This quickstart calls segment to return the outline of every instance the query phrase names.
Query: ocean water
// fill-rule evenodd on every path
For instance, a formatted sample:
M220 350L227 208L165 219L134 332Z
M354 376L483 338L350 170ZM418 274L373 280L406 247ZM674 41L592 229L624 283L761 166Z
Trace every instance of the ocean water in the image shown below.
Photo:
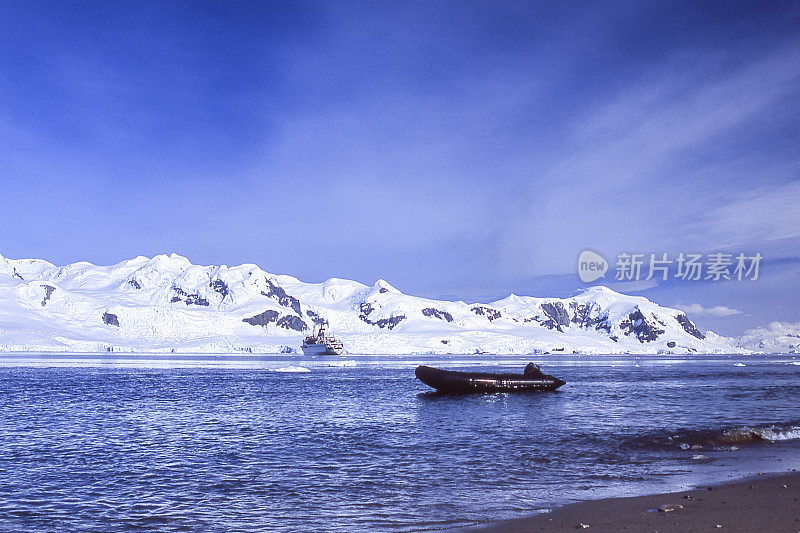
M413 377L414 366L424 363L446 368L519 371L528 359L473 357L346 357L341 360L310 360L273 356L99 356L5 354L0 359L0 524L2 531L107 531L112 530L197 531L411 531L444 529L527 515L573 500L671 490L765 471L784 471L800 467L800 360L789 356L551 357L538 360L544 370L569 382L556 393L438 396Z

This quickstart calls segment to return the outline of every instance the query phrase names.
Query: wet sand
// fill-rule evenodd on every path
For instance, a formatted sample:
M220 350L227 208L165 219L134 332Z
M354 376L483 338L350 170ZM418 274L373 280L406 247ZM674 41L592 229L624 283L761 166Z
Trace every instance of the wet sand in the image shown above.
M635 532L715 532L720 531L773 533L785 532L800 533L800 472L791 472L785 474L760 476L731 483L681 492L624 498L613 498L570 504L547 513L528 518L503 521L487 524L464 530L472 532L513 533L546 531Z

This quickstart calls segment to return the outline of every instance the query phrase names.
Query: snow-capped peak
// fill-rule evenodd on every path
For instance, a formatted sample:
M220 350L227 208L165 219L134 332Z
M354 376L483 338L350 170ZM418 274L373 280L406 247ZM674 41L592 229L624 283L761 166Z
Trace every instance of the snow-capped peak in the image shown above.
M372 291L375 292L382 293L380 294L387 293L402 294L402 292L397 289L383 279L379 279L372 285Z

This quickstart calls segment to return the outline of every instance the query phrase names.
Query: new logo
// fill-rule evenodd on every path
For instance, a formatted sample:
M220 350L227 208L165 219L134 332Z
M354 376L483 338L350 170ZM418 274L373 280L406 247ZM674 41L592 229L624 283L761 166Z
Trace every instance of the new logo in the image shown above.
M599 254L591 250L585 250L580 253L578 260L578 274L581 280L585 283L590 283L604 276L608 269L608 262Z

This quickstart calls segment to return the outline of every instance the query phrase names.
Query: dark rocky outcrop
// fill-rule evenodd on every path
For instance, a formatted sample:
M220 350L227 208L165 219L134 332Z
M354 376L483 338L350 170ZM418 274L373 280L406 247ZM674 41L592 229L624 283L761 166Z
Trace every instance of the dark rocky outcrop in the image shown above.
M476 306L471 308L473 312L480 316L486 316L490 322L501 317L501 312L498 310L490 308L486 306Z
M387 319L380 319L373 321L368 318L369 313L365 314L363 311L359 317L362 321L368 324L377 326L382 329L385 328L391 330L398 325L401 321L406 319L406 315L400 315L392 316Z
M699 331L693 323L685 314L681 314L676 317L676 319L687 333L701 340L705 339L705 335Z
M551 303L542 304L541 308L544 313L549 319L541 323L542 325L551 329L556 329L559 331L563 331L562 326L569 326L570 322L569 314L561 302L556 302L555 304Z
M294 315L287 315L281 316L280 313L274 310L268 310L249 318L244 318L242 321L255 326L267 326L271 323L275 323L279 327L300 332L305 331L309 328L304 321L298 316Z
M300 317L293 315L285 315L276 321L277 326L287 329L293 330L299 332L306 331L308 328L306 324Z
M187 305L192 305L209 306L209 301L197 294L191 294L187 293L180 288L173 285L172 290L177 293L177 296L173 296L170 301L172 303L183 301Z
M385 327L390 330L397 326L402 320L406 319L406 315L396 315L391 317L387 319L381 319L377 320L374 324L381 328Z
M375 309L369 302L362 302L360 305L360 310L359 319L370 325L375 325L382 329L387 327L390 331L403 320L406 318L405 315L398 315L372 321L369 316Z
M184 302L188 305L192 305L209 306L209 302L205 299L196 294L188 294Z
M382 287L379 289L379 293L381 293L381 294L389 292L388 288Z
M673 341L669 341L668 343L667 341L667 347L670 348L675 348L676 344L677 343Z
M452 315L450 313L433 308L426 308L422 310L422 315L429 317L433 317L442 320L446 320L447 322L451 322L454 320Z
M620 328L625 335L629 335L634 334L641 343L653 341L657 339L664 331L648 321L648 320L638 308L630 313L628 318L620 323Z
M312 321L313 322L318 325L327 323L327 321L312 310L306 310L306 314Z
M24 281L24 278L20 275L16 269L17 268L14 268L12 277L16 277L21 280Z
M249 318L244 318L242 321L255 326L266 326L272 322L277 322L278 318L280 314L276 311L272 310L268 310Z
M135 289L139 290L143 287L142 286L136 279L132 278L127 281L127 285L134 288Z
M296 298L286 293L284 289L266 278L267 291L261 291L262 295L275 300L282 306L292 308L298 315L302 314L300 301Z
M43 287L45 291L45 294L41 303L42 306L45 306L47 301L49 300L52 294L55 290L55 287L48 285L44 285Z
M220 279L216 279L211 281L210 281L209 285L213 290L221 295L223 299L228 295L229 291L228 285L224 281Z
M106 325L110 325L118 327L120 326L119 321L117 315L108 312L104 312L102 316L102 320Z
M608 333L612 332L611 331L611 324L610 324L607 316L600 316L588 319L584 324L584 327L593 327L597 330L604 330Z
M604 330L610 334L611 329L611 324L609 323L607 314L604 314L592 317L592 311L595 306L586 304L578 304L574 302L570 302L570 309L573 314L571 322L576 324L580 327L585 329L592 328L596 330Z

